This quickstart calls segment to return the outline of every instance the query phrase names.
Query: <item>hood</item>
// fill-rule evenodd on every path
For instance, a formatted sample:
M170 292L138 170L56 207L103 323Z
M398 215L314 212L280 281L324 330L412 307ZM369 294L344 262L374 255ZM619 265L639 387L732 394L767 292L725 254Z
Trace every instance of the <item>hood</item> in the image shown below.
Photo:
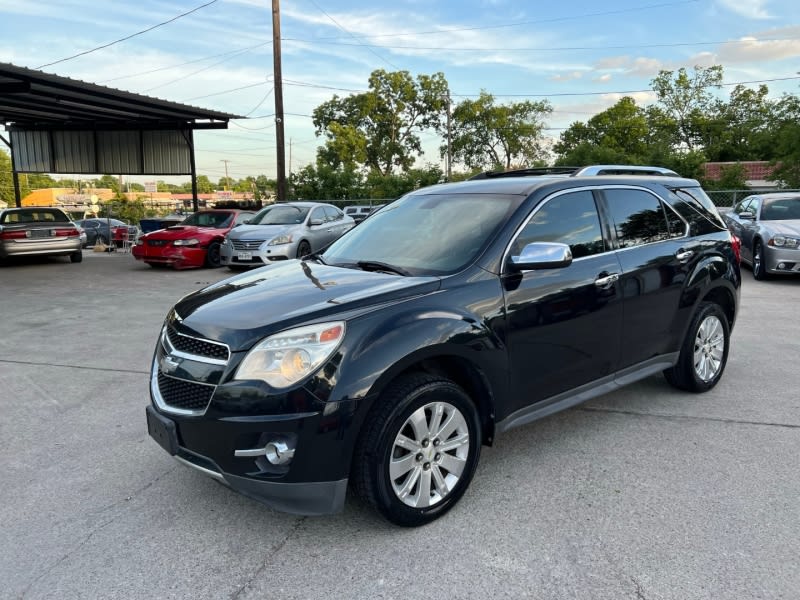
M241 225L231 230L228 236L229 239L243 240L270 240L280 235L293 231L295 228L304 226L301 224L290 224L286 225Z
M792 219L794 220L784 220L762 221L762 225L773 235L784 235L794 237L800 237L800 220Z
M440 280L435 277L406 277L390 274L323 265L313 262L290 260L261 268L217 283L185 297L174 308L183 325L181 329L192 335L226 343L235 351L248 349L257 342L275 332L313 320L327 318L336 319L342 312L432 292L439 288Z
M198 236L202 237L213 236L222 234L225 230L208 227L189 226L179 225L175 225L167 228L151 232L146 235L147 239L173 240L182 239L186 239Z

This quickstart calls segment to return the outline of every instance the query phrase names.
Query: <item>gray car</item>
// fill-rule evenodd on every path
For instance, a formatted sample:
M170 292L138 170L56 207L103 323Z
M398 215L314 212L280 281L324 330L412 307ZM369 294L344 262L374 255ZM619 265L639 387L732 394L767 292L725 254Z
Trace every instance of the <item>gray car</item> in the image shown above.
M82 262L80 230L63 210L53 207L24 207L0 210L0 259L18 256L32 255L55 256L69 256L72 263Z
M729 230L741 239L741 260L752 266L754 278L760 281L772 275L800 274L800 194L796 193L773 193L748 196L723 215Z
M294 202L271 205L263 209L245 224L237 227L228 233L221 247L221 264L233 269L257 267L276 261L298 258L320 250L354 227L355 221L333 205L311 202Z

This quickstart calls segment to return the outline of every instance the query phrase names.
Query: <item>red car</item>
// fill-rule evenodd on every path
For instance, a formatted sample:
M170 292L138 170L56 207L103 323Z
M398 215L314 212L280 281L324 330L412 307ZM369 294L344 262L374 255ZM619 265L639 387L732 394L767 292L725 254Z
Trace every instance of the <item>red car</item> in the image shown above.
M254 215L254 212L231 209L202 210L191 215L179 224L142 235L132 249L132 254L137 260L141 260L152 266L171 266L179 269L205 266L212 267L220 267L220 245L226 234L235 226L241 224Z

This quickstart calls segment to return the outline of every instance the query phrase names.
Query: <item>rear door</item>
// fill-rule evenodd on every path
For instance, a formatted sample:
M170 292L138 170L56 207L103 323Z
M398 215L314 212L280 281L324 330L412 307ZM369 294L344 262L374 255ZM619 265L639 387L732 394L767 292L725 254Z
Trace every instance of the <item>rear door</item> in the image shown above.
M684 287L702 252L697 238L688 237L689 225L651 189L620 187L605 188L603 192L604 203L612 226L618 260L622 268L621 285L624 302L624 319L622 329L621 369L676 350L683 330L679 308Z
M566 243L571 247L574 259L569 267L503 274L503 282L507 329L506 334L515 410L603 378L614 372L619 358L622 321L622 301L618 277L622 268L603 231L593 191L586 189L554 194L536 208L507 251L507 255L519 254L526 244L537 241Z

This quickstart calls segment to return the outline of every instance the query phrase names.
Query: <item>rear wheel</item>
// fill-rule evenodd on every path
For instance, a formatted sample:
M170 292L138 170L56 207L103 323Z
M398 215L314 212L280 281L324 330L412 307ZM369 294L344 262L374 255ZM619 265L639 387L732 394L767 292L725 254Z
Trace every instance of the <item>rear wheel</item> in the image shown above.
M219 242L214 242L209 245L207 250L206 259L206 266L213 268L221 267L221 246Z
M81 250L79 250L69 255L72 263L78 263L82 262L83 256L83 254Z
M729 325L727 319L719 305L707 302L701 303L688 331L680 352L679 359L675 366L663 372L669 384L680 389L697 393L708 391L716 385L721 377L726 364L729 347Z
M753 252L753 275L755 280L764 280L768 278L765 265L763 244L759 239L754 243Z
M355 452L351 480L358 494L390 521L401 526L416 526L428 523L443 515L461 498L471 480L478 462L481 442L479 417L471 399L458 385L446 378L420 373L406 376L396 381L382 394L375 411L367 421Z
M297 258L301 258L311 253L311 248L308 242L304 240L299 243L297 253Z

